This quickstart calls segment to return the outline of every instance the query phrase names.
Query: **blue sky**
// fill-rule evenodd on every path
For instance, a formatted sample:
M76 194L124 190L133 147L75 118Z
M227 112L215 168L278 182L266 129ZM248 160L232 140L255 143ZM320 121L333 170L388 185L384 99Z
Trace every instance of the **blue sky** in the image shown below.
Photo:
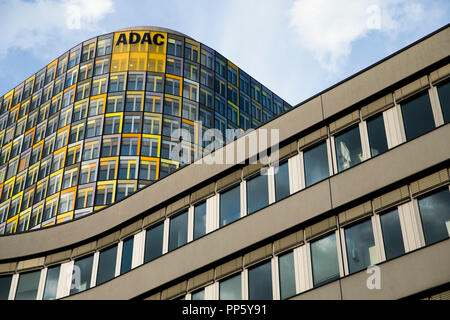
M161 26L179 31L215 49L290 103L295 104L304 100L443 26L450 21L450 0L438 0L266 0L192 0L138 1L112 0L0 0L0 93L2 95L69 49L81 42L94 36L130 26Z

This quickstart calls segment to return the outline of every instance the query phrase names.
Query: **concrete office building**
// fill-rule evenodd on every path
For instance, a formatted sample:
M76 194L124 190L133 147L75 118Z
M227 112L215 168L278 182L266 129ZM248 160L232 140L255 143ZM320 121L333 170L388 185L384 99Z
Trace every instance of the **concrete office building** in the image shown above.
M158 28L132 28L84 42L2 97L0 118L2 195L0 210L5 235L0 237L0 298L7 299L266 299L448 299L450 295L450 58L450 29L448 25L293 108L218 53L177 32ZM232 127L245 134L223 143L216 136L211 148L196 140L203 127L224 130ZM258 161L208 164L243 146L247 160L258 156ZM251 148L255 136L260 146L269 145L279 137L279 149ZM177 127L192 133L190 140L172 134ZM256 127L253 135L244 131ZM34 95L41 96L34 106Z

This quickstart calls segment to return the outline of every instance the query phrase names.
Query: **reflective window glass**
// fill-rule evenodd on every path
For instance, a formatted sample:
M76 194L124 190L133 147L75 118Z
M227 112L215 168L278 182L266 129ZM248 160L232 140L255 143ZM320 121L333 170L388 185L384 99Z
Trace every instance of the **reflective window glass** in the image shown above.
M240 300L242 299L242 295L241 293L242 289L241 280L241 274L239 274L219 282L219 299L222 300Z
M48 268L47 272L43 298L45 300L51 300L56 299L57 290L60 272L60 265L59 265L52 267Z
M450 236L450 192L448 188L447 188L424 197L418 200L420 212L426 245L428 245L447 238Z
M272 289L272 280L271 261L268 262L252 268L248 270L248 296L249 300L273 300Z
M193 238L194 240L202 236L206 233L206 201L202 202L202 203L195 205L194 210L194 233Z
M312 268L313 280L314 286L318 286L325 283L338 279L340 274L339 273L338 254L336 242L336 237L335 233L325 237L310 243L312 244L310 246L311 254Z
M123 241L122 254L121 265L121 269L120 273L122 274L130 270L131 270L132 265L133 245L134 241L134 237L131 237Z
M279 166L274 168L275 170L275 193L276 201L278 201L290 195L289 178L289 172L288 161L282 162Z
M220 194L220 228L240 218L240 187L239 185L235 187Z
M11 283L12 279L12 275L7 275L9 276L1 276L0 279L0 300L8 300Z
M39 283L41 270L20 274L16 292L15 300L34 300L36 299Z
M295 278L294 257L293 252L290 252L279 257L279 262L278 260L279 268L279 272L280 294L280 298L285 299L290 297L296 294Z
M75 261L74 265L74 269L72 277L72 281L70 293L71 295L88 289L90 288L92 271L93 259L93 255L88 256Z
M117 244L100 252L99 257L97 276L97 286L105 282L114 278L115 272L117 252Z
M429 97L428 95L428 91L425 92L406 102L401 105L401 109L402 113L404 126L407 140L411 140L435 128L434 120Z
M382 114L378 116L367 120L367 126L370 148L372 158L373 157L384 152L388 150L388 148L383 117Z
M444 123L449 123L450 121L450 80L445 83L440 85L438 85L437 89L441 108L443 113Z
M329 175L329 171L327 151L326 142L323 142L307 150L303 151L304 166L305 176L305 182L307 187L328 177Z
M377 258L371 220L366 220L366 221L355 225L345 229L345 235L347 256L349 271L351 273L357 272L377 263Z
M187 235L188 213L187 211L174 217L170 219L169 236L169 252L183 245L187 242Z
M144 262L145 263L152 260L162 255L163 238L164 222L154 227L150 228L146 231L145 247Z
M355 165L362 161L362 150L359 129L358 125L335 136L335 144L337 160L338 170L339 172Z
M404 245L402 235L401 228L398 211L397 209L388 212L380 215L381 226L382 230L384 247L387 260L395 258L405 253Z
M268 186L267 175L259 175L251 179L246 181L247 197L247 213L250 214L258 210L267 206L268 204ZM234 201L238 201L239 197Z

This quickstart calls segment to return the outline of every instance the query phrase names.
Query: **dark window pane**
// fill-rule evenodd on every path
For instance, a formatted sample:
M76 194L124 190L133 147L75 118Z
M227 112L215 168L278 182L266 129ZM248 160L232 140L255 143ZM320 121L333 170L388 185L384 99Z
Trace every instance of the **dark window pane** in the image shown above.
M450 193L448 188L446 188L429 196L419 199L419 205L422 223L426 245L428 245L447 238L450 236Z
M425 92L413 99L403 104L401 108L407 141L413 139L431 130L435 127L428 91Z
M249 300L273 300L272 291L272 280L271 265L271 261L267 262L254 268L249 269L248 274L248 294Z
M163 238L164 224L162 223L147 230L146 233L145 246L144 263L152 260L162 255Z
M340 134L335 137L335 146L337 158L338 170L339 172L346 169L351 167L361 162L362 158L362 150L360 136L359 131L359 127L357 126Z
M242 289L241 282L241 275L239 274L237 275L222 281L220 281L219 286L219 299L222 300L241 300L242 296L241 293Z
M285 299L290 297L296 294L295 275L294 261L294 257L293 252L289 253L279 257L279 269L280 291L280 295L281 299Z
M303 152L305 174L306 186L309 186L328 177L329 175L329 171L327 151L326 142L324 142L310 149Z
M10 276L4 276L0 277L0 300L8 300L11 282L12 280L12 275Z
M133 247L134 237L131 237L123 241L122 253L121 268L121 274L122 274L130 270L131 270L132 264Z
M315 241L311 243L311 251L312 269L314 286L318 286L325 283L338 279L340 275L339 270L338 254L336 242L336 235L333 233L328 236L321 239Z
M386 257L387 260L395 258L405 253L404 245L403 240L400 223L399 216L397 209L391 211L380 216L383 238L384 245Z
M376 264L376 253L371 220L366 221L353 226L345 230L345 235L347 255L349 271L351 273L357 272L368 267L368 266Z
M202 236L206 233L206 201L200 204L196 205L194 209L194 231L193 238L194 240Z
M59 265L49 268L48 268L47 272L45 286L43 298L45 300L51 300L56 299L57 290L60 272L60 265Z
M191 300L205 300L205 290L204 288L191 294Z
M93 255L75 261L74 265L74 269L72 279L72 283L70 293L71 295L88 289L90 288L92 269L93 259Z
M383 117L384 116L380 115L376 117L368 120L367 121L367 125L371 156L373 157L384 152L388 149L386 136L384 122Z
M168 251L171 251L183 245L187 242L187 237L188 211L185 212L170 219L169 236L169 246Z
M240 218L240 187L239 185L227 191L220 194L220 228Z
M39 283L41 270L33 271L34 272L24 273L19 275L19 279L17 287L15 300L34 300L36 299Z
M439 99L442 111L444 120L444 123L449 123L450 121L450 81L447 81L447 82L443 84L438 86L437 89L439 97Z
M246 187L247 191L247 213L250 214L268 205L268 188L267 175L259 175L247 181ZM238 197L235 201L239 201Z
M97 277L97 286L105 282L114 278L115 274L116 261L117 253L117 245L114 246L100 252L99 257Z
M274 170L278 170L275 175L275 185L276 201L278 201L290 195L289 180L289 174L288 163L287 161L283 163L277 168Z

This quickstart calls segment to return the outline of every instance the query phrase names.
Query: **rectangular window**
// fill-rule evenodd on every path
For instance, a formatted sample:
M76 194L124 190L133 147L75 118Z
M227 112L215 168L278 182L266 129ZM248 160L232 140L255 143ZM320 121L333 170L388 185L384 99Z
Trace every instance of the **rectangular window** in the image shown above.
M341 133L335 136L335 146L337 159L338 173L353 166L361 162L363 158L362 157L362 151L360 135L358 126L356 126Z
M118 142L119 138L105 138L103 140L101 152L101 157L107 157L114 156L118 155Z
M139 133L140 131L141 121L141 117L139 116L125 116L124 119L123 133Z
M388 148L385 130L384 122L382 114L367 120L367 126L370 148L372 158L373 157L384 152L388 150Z
M163 243L164 222L154 227L147 229L146 234L145 243L144 264L162 255Z
M99 258L97 276L96 285L99 285L114 278L115 274L116 259L117 253L117 244L111 247L103 250L99 252Z
M334 233L315 241L311 242L310 248L311 252L311 260L312 268L313 282L314 288L321 285L338 279L340 275L339 270L338 254L336 240L336 234Z
M120 184L120 182L117 186L117 192L116 201L118 201L130 195L136 191L136 185L134 184Z
M248 300L273 300L272 289L272 280L271 261L269 261L260 265L249 269L248 272Z
M41 270L37 270L39 271L34 271L20 274L17 287L16 292L15 300L36 300L39 283L40 278Z
M153 161L141 160L140 162L139 179L144 180L155 181L156 179L157 165L157 161Z
M187 243L187 239L188 219L188 212L186 211L170 219L169 236L169 252Z
M406 136L407 141L411 140L435 128L434 118L433 115L429 96L428 91L424 91L423 93L404 103L402 103L401 108L403 120Z
M90 142L85 142L83 153L83 161L85 161L98 158L99 156L99 149L100 141L92 141Z
M280 166L273 168L276 172L275 177L275 195L276 201L278 201L290 195L289 178L289 172L288 161L284 161L284 162L279 165Z
M250 214L267 206L269 202L268 199L268 182L267 175L259 175L255 177L248 180L246 184L247 194L247 214ZM238 198L233 201L237 201Z
M117 160L103 161L103 159L100 163L99 179L97 179L102 181L107 180L112 180L116 179L116 174L117 168L116 170L117 164Z
M296 293L295 277L294 256L293 251L280 256L278 259L279 271L280 295L280 299L286 299L295 295Z
M121 267L120 274L122 274L131 270L132 266L133 246L134 241L134 237L132 236L127 239L123 241L122 252Z
M241 274L239 274L219 282L219 300L241 300L242 298L242 293Z
M161 113L162 111L162 100L161 96L148 93L147 93L145 98L144 111L147 112L154 112Z
M345 236L347 257L349 272L354 273L364 269L371 265L376 264L377 260L376 251L371 220L366 220L366 221L355 225L345 229Z
M163 86L163 77L160 75L148 74L147 79L146 87L146 91L158 92L162 92Z
M12 279L12 275L9 275L5 276L1 276L0 279L0 300L8 300L11 283Z
M307 150L303 151L304 166L305 174L305 182L307 187L328 177L329 173L327 150L326 142L323 142Z
M74 270L71 284L70 295L86 290L90 288L92 270L93 262L93 255L89 256L75 260L74 266Z
M124 91L124 87L126 78L126 73L122 74L111 74L109 80L109 92L113 92Z
M58 266L48 267L46 278L44 290L43 300L52 300L56 299L58 283L59 281L60 269L60 265L56 265Z
M442 110L444 121L444 123L449 123L450 121L450 81L448 81L443 84L438 85L437 88L440 104Z
M240 218L240 186L238 185L231 189L224 192L220 194L220 228Z
M125 111L129 111L131 112L135 111L138 112L142 111L142 99L143 95L141 94L127 94L125 109Z
M101 118L97 118L95 119L88 119L86 129L86 138L90 138L95 136L99 136L101 132L102 123L102 119Z
M78 189L78 192L76 202L76 209L80 209L84 208L91 207L93 206L94 192L94 188L92 187L86 187L88 188L84 188Z
M399 210L395 209L391 211L380 215L381 226L384 246L386 258L388 260L395 258L405 253L405 252L402 234L398 211Z
M127 86L127 90L130 91L140 91L144 90L144 74L129 74L128 79Z
M121 112L124 110L124 102L125 102L123 94L108 94L106 110L106 113L110 113Z
M96 180L97 163L95 162L96 163L84 164L82 165L81 169L80 180L80 184L84 184L92 182L95 182Z
M193 239L195 240L206 234L206 201L203 202L194 206L194 228Z
M444 189L418 199L419 208L426 245L429 245L447 238L450 236L450 191L448 187Z
M98 185L96 190L95 205L98 206L108 205L112 203L114 200L114 189L115 185L111 183L107 185Z

